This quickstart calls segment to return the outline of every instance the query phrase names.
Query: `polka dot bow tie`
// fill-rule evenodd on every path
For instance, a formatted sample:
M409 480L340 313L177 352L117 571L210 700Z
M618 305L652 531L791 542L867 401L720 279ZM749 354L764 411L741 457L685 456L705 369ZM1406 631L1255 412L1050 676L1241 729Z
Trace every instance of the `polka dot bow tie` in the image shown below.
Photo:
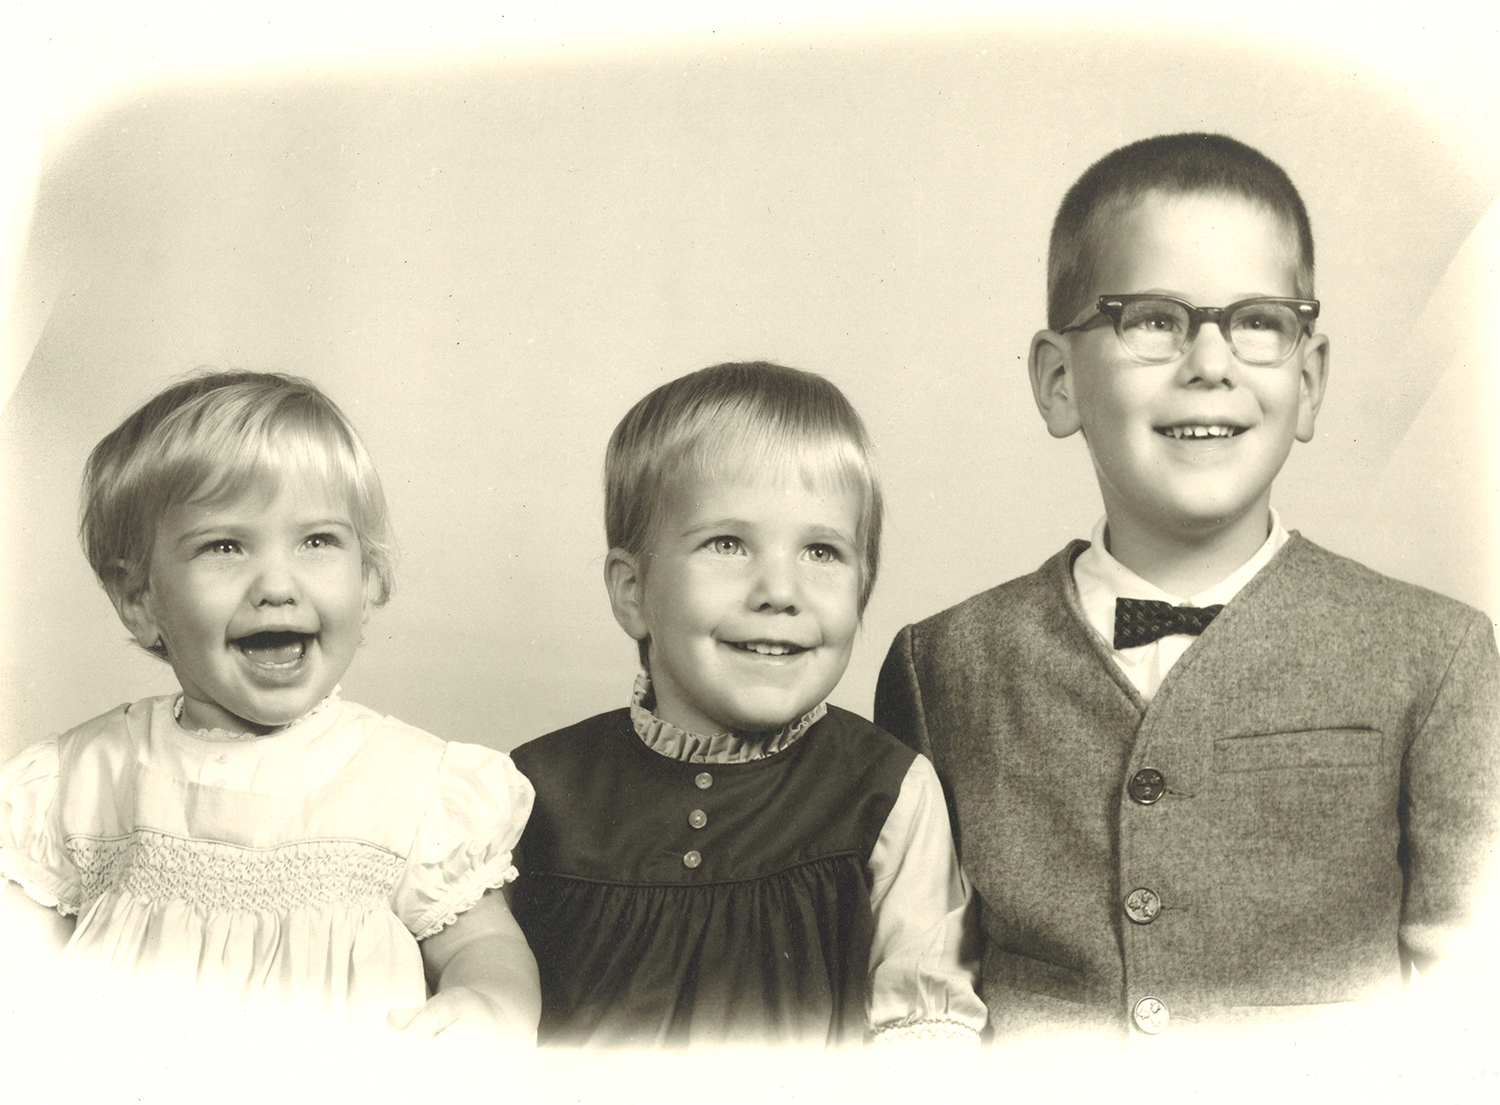
M1113 647L1118 650L1148 644L1168 635L1181 634L1199 635L1223 608L1223 603L1204 607L1180 606L1158 600L1120 598L1116 600Z

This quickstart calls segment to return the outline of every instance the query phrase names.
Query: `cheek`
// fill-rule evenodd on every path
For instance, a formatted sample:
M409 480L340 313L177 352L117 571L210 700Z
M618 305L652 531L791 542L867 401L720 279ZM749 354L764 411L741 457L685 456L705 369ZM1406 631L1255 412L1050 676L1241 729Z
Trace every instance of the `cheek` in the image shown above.
M1305 391L1301 377L1297 375L1279 381L1273 396L1263 400L1263 404L1290 418L1294 418L1299 410Z
M690 612L680 600L679 594L661 585L667 582L659 574L653 577L652 583L645 591L640 608L646 631L653 644L675 643L685 626L693 620Z
M1096 386L1080 387L1077 399L1077 410L1080 426L1085 438L1091 441L1109 436L1111 429L1118 425L1121 405L1116 394L1110 390Z
M851 646L861 620L860 598L861 588L861 573L851 572L846 577L831 581L823 590L820 601L822 610L821 619L826 636L832 641L844 646Z
M653 635L665 631L688 628L700 629L716 620L736 594L734 574L723 565L701 560L689 564L657 563L644 583L642 610Z
M323 601L327 606L344 614L354 611L362 618L379 594L379 581L374 574L366 570L360 562L353 561L349 563L330 568L322 578Z
M158 594L148 607L156 623L165 635L183 637L193 634L212 618L214 609L211 594L205 594L199 589L187 591L181 588L175 588L168 594Z

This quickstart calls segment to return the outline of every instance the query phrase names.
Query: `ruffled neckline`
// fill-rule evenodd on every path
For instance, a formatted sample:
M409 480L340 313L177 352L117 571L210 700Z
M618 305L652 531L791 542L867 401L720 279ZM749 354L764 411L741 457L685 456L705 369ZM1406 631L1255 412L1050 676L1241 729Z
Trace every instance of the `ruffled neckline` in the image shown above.
M784 750L793 744L827 713L827 703L820 702L797 720L773 731L748 733L726 732L706 736L681 729L655 715L647 702L654 704L649 673L642 671L636 678L630 705L631 718L635 732L649 749L670 759L693 763L741 763L766 758Z
M182 724L184 696L179 694L173 703L172 709L173 717L182 732L196 739L213 742L228 743L243 743L283 734L318 714L339 701L341 686L336 686L325 698L300 717L284 725L263 734L236 732L216 727L194 729Z

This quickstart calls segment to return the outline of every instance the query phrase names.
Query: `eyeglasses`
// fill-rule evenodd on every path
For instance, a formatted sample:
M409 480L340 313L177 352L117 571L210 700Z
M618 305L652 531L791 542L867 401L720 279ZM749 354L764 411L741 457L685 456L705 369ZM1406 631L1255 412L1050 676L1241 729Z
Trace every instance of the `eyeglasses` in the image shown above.
M1103 295L1096 302L1096 313L1080 324L1063 328L1059 334L1086 329L1101 315L1111 319L1121 344L1135 359L1150 363L1163 363L1176 359L1190 347L1204 321L1216 324L1237 358L1246 364L1269 367L1281 364L1293 353L1304 332L1311 333L1321 305L1315 300L1263 297L1241 300L1222 308L1195 306L1170 296L1147 294Z

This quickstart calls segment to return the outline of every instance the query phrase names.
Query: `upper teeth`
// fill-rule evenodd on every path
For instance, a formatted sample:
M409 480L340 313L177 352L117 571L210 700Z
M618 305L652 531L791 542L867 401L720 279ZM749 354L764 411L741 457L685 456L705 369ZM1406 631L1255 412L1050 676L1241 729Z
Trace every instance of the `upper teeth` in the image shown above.
M1235 431L1232 427L1219 425L1211 426L1194 426L1175 426L1167 427L1164 432L1168 435L1178 439L1187 438L1222 437L1228 437L1233 435Z
M738 647L756 652L762 655L777 656L790 654L793 650L792 646L760 642L747 642L739 645Z

